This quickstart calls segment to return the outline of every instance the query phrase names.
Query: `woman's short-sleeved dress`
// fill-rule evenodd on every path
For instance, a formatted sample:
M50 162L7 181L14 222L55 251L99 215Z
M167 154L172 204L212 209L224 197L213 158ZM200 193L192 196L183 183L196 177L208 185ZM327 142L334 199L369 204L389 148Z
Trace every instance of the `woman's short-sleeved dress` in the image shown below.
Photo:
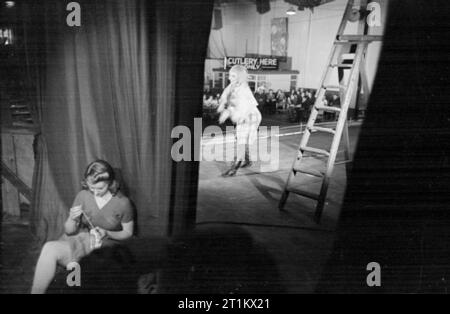
M86 214L93 225L109 231L122 231L122 223L126 223L133 220L133 209L130 200L119 191L116 195L113 195L111 199L100 209L97 204L93 195L90 191L82 190L77 195L73 203L72 207L81 205L82 210ZM89 224L86 218L82 215L79 232L74 235L69 235L65 234L59 239L70 243L71 254L69 262L74 261L79 261L82 257L87 255L92 251L90 241ZM102 246L109 246L118 242L107 238L103 240Z

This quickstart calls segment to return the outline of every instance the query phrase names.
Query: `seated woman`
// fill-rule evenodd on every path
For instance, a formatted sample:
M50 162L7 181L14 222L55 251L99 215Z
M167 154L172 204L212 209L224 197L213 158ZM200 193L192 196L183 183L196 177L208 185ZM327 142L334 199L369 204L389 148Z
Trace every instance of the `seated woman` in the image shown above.
M71 262L77 262L83 257L91 253L94 249L112 245L133 236L134 228L133 210L130 200L119 191L119 185L115 178L113 168L106 161L97 160L88 165L82 183L82 190L77 195L69 212L69 216L64 225L65 233L59 240L47 242L43 247L36 266L31 293L45 293L55 275L57 264L65 267Z

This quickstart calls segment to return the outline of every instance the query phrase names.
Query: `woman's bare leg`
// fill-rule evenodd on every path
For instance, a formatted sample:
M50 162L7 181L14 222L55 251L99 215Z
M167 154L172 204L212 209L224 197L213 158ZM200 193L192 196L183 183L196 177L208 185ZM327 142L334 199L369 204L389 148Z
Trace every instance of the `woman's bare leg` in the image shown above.
M36 266L31 292L33 294L40 294L45 293L47 289L54 277L56 272L56 268L58 263L66 264L70 256L70 246L68 242L64 241L51 241L44 244Z

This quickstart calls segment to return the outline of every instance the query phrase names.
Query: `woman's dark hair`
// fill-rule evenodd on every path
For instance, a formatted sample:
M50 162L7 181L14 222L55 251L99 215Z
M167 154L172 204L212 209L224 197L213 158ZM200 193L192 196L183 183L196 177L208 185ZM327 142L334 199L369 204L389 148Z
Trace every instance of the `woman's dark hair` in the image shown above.
M100 182L107 182L109 186L108 189L113 195L117 194L119 188L119 184L116 179L114 171L111 165L107 162L103 160L96 160L89 164L86 169L84 174L84 178L81 183L83 189L87 190L89 189L88 184L94 184Z

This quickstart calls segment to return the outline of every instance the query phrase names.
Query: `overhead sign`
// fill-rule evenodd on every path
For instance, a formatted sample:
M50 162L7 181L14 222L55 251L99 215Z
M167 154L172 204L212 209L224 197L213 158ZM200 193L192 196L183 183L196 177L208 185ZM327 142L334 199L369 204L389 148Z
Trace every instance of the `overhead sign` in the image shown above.
M278 70L279 63L277 58L271 58L263 57L265 58L247 57L224 57L224 69L229 69L235 65L241 65L245 66L249 70Z

